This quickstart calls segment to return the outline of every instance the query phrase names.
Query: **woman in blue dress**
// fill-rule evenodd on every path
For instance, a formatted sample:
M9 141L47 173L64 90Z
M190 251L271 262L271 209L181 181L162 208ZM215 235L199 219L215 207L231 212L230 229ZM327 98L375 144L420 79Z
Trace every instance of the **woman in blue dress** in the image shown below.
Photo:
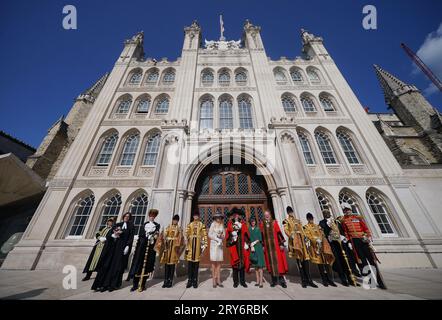
M250 261L255 270L256 276L256 282L255 286L260 286L258 287L263 288L263 269L265 266L265 261L263 248L262 241L262 236L261 231L254 217L251 217L249 221L250 223L249 229L251 248Z

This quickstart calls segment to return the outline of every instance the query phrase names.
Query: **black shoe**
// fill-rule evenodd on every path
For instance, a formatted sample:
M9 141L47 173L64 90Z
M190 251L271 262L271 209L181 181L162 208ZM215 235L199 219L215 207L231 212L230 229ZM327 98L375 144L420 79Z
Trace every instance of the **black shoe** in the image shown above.
M130 290L130 292L133 292L137 290L137 288L136 287L132 287Z
M168 286L168 285L165 281L162 286L162 288L167 288Z
M323 286L328 287L328 283L326 282L322 282Z
M237 288L239 284L238 283L234 283L233 286L235 288Z
M90 280L90 277L89 276L85 276L82 280L82 281L86 281Z
M270 284L271 287L275 287L276 285L277 284L273 282Z
M244 282L240 284L242 285L241 286L245 288L247 288L248 287L246 283Z
M346 287L349 287L349 283L348 282L346 279L342 279L341 282L342 285Z
M333 281L329 280L328 279L328 284L333 287L337 287L337 286Z
M311 281L307 284L310 286L314 288L318 288L318 286L313 282Z
M284 282L280 284L282 288L287 288L287 284Z
M198 288L198 284L196 283L194 283L193 286L193 288L196 288L194 289Z
M307 287L307 283L301 283L302 288L306 288Z
M101 292L103 292L107 291L107 288L103 287L102 288L101 287L99 291Z
M110 292L112 292L116 289L112 287L107 290Z

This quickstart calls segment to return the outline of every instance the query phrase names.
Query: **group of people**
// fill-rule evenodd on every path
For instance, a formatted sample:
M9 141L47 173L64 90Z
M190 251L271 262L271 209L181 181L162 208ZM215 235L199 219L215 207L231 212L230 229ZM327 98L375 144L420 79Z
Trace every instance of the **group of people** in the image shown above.
M295 216L294 211L289 205L286 209L287 217L282 221L282 229L268 210L264 212L263 220L259 222L253 216L246 222L245 212L235 207L229 213L227 228L224 223L224 217L220 212L215 213L208 232L205 225L201 220L199 210L193 212L191 221L183 231L179 225L179 216L174 214L171 224L162 230L155 220L159 211L151 208L148 213L148 220L140 230L132 261L126 281L132 281L131 291L144 291L147 279L152 278L157 254L164 267L164 277L163 288L172 288L176 265L183 254L188 266L188 279L186 287L198 288L199 264L205 251L209 246L213 288L223 287L220 275L221 264L224 260L224 246L228 249L232 271L234 288L240 286L247 287L245 276L253 267L256 277L256 287L263 288L264 268L269 272L271 279L270 287L278 285L287 288L285 276L288 272L287 252L289 258L294 259L300 275L302 287L317 287L310 274L310 264L316 264L324 286L335 286L334 273L338 275L343 286L357 285L357 277L373 273L373 281L381 288L386 288L377 265L378 261L372 246L371 234L362 217L353 213L350 205L343 202L342 207L344 215L334 219L329 210L323 210L323 219L317 225L311 212L306 214L307 223L303 225ZM114 224L114 219L109 219L106 225L96 235L97 240L83 271L86 275L83 280L89 280L93 271L98 272L91 288L97 291L113 291L121 286L124 273L127 267L134 237L134 228L130 213L125 213L121 222Z

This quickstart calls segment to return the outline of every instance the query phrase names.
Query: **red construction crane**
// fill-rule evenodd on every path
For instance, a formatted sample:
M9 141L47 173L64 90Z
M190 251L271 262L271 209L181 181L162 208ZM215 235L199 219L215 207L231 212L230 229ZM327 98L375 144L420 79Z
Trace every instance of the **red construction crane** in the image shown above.
M401 43L401 47L403 48L405 52L414 62L425 74L440 91L442 91L442 84L440 80L437 77L428 67L410 48L403 43Z

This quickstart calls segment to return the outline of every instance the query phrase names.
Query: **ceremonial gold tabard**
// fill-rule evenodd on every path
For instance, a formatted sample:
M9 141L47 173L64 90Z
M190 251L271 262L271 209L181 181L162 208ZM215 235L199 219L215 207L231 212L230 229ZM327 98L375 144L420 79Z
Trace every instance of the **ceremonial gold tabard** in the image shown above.
M293 217L293 216L289 216L283 221L284 231L288 238L288 254L290 258L294 258L302 260L309 260L309 255L305 243L305 237L302 224L300 220Z
M193 221L187 226L186 233L187 244L185 253L185 257L186 261L199 262L200 260L204 249L208 247L208 238L205 226L201 221Z
M313 223L309 223L304 226L304 232L306 236L310 241L310 246L308 246L308 251L310 258L310 262L317 264L327 264L331 265L334 261L334 256L332 252L331 248L320 226ZM320 242L317 242L319 238Z
M156 243L155 250L159 253L160 257L160 263L165 264L176 264L178 261L181 254L184 240L183 235L181 228L177 225L170 224L169 226L164 229Z

